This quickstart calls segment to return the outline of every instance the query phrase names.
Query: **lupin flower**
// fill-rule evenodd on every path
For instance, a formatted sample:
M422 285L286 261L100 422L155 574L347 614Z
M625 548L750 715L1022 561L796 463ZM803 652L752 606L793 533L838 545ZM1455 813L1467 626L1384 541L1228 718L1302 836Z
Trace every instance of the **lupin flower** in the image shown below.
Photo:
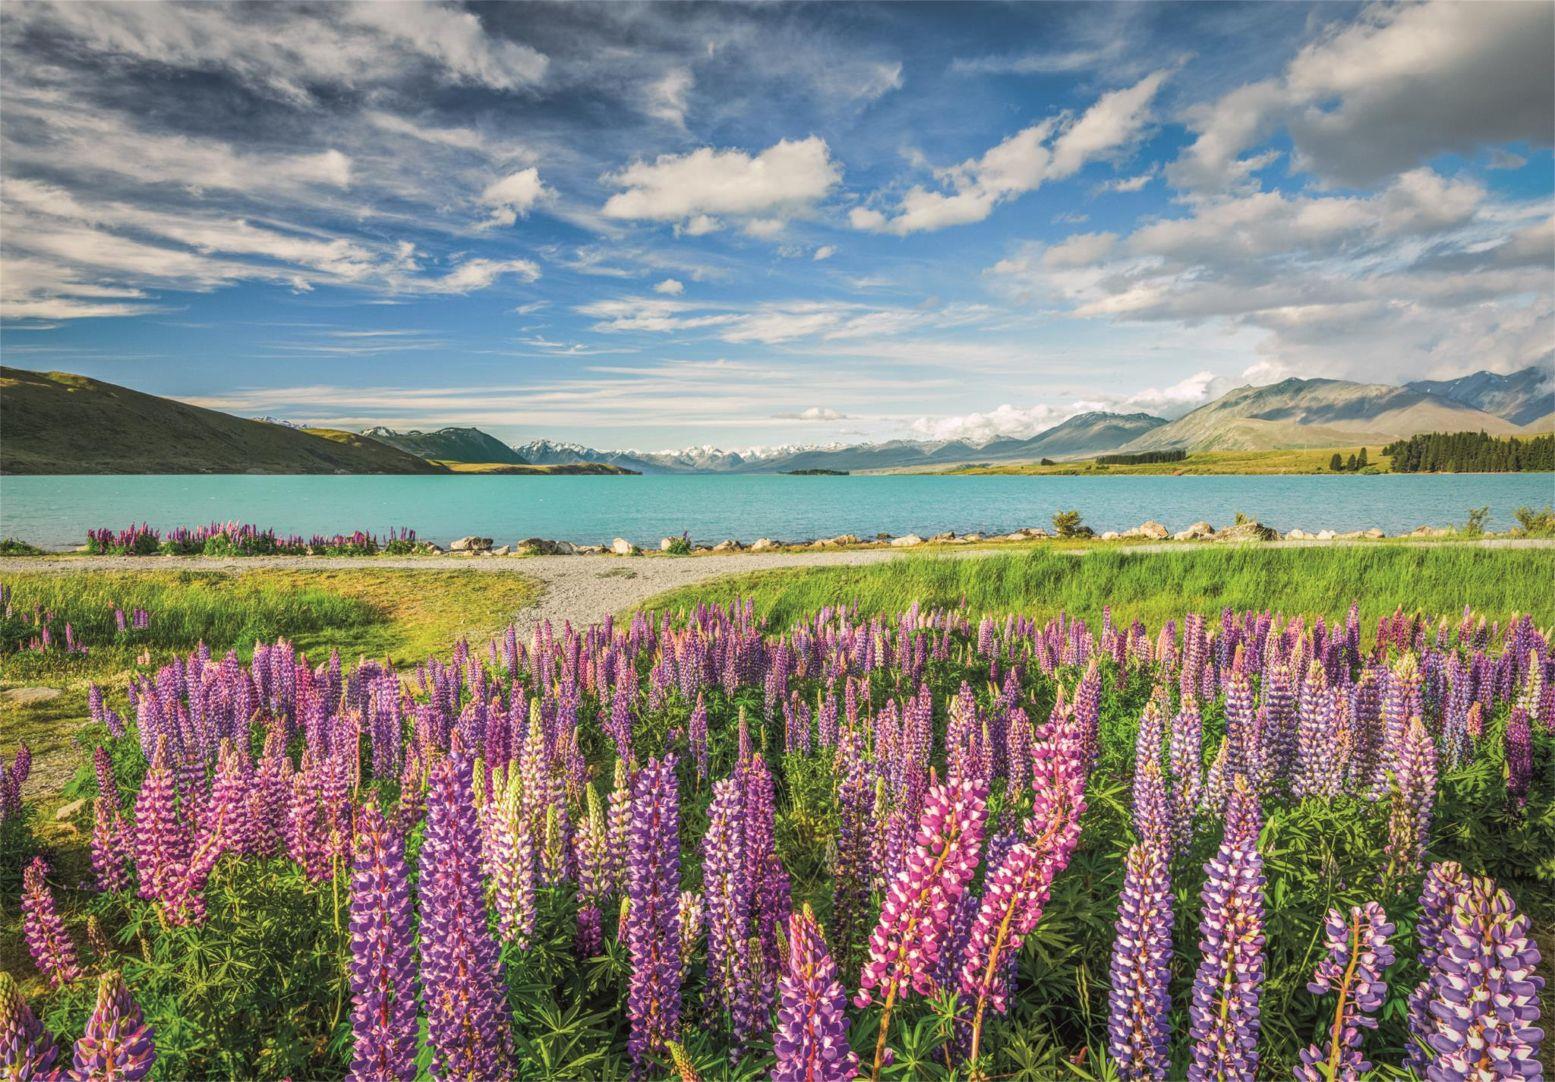
M151 764L136 799L134 829L137 875L141 897L170 909L187 875L192 853L192 842L186 825L175 805L175 782L168 764L166 738L158 740Z
M45 880L49 865L38 855L24 871L21 904L25 939L37 969L46 976L53 987L58 988L82 975L74 945L57 910L53 895Z
M1121 1078L1131 1080L1164 1079L1169 1068L1170 975L1173 925L1172 894L1163 837L1147 834L1127 853L1124 885L1120 897L1110 976L1109 1011L1109 1052Z
M703 923L703 904L701 894L695 891L685 890L680 893L677 917L680 933L681 978L683 982L689 973L690 967L701 939Z
M696 703L688 723L688 739L699 782L706 781L709 766L707 709L702 695L699 691Z
M904 986L926 996L934 991L932 977L954 907L967 886L979 860L986 810L985 791L980 781L962 780L934 785L926 795L915 842L889 886L878 923L872 932L855 1002L861 1008L869 1005L877 988L883 1003L872 1076L877 1078L884 1057L891 1011Z
M95 1008L87 1023L83 1036L75 1043L73 1065L68 1077L75 1082L134 1082L149 1074L156 1058L154 1032L144 1019L142 1012L117 972L109 972L100 978Z
M1314 1044L1301 1051L1297 1077L1308 1082L1355 1082L1373 1066L1364 1056L1362 1028L1377 1028L1376 1014L1385 1000L1388 985L1381 975L1394 962L1394 951L1388 940L1395 928L1380 905L1370 900L1363 906L1351 906L1348 918L1337 909L1329 910L1324 929L1328 955L1318 963L1308 990L1315 995L1337 993L1337 1003L1324 1048Z
M1539 1055L1543 1034L1537 1025L1544 979L1538 975L1540 952L1530 934L1528 916L1520 914L1508 894L1488 878L1474 878L1454 902L1447 925L1443 928L1430 981L1429 1013L1435 1028L1427 1040L1432 1057L1424 1072L1428 1082L1444 1082L1488 1078L1541 1078L1543 1073Z
M1405 1066L1422 1076L1432 1054L1426 1041L1435 1030L1429 1009L1431 976L1434 971L1443 932L1450 918L1454 901L1467 888L1469 880L1461 865L1453 860L1434 863L1426 872L1419 901L1421 912L1415 926L1416 960L1428 976L1411 991L1408 999L1409 1027L1412 1038L1407 1048Z
M353 1050L351 1072L352 1080L394 1080L414 1076L417 1017L412 905L402 839L392 823L386 821L376 803L369 801L359 814L354 835L354 858L350 886L350 923Z
M520 776L518 770L504 770L495 777L500 788L483 812L487 826L484 859L491 882L494 905L497 911L499 933L504 940L525 948L535 931L536 911L535 889L536 875L536 853L528 822L521 809Z
M1528 711L1522 705L1513 706L1508 719L1505 737L1505 746L1508 796L1520 806L1526 804L1532 776L1532 760L1531 729Z
M647 1057L664 1051L666 1043L679 1037L681 970L679 923L680 856L679 851L679 802L673 755L661 760L651 760L638 773L633 783L626 926L626 936L633 966L628 998L628 1011L631 1023L628 1049L635 1069L640 1075L645 1069Z
M1389 876L1406 875L1418 870L1426 853L1436 794L1437 771L1435 743L1417 715L1409 720L1394 757L1395 771L1391 793L1392 805L1388 825Z
M734 1021L736 1038L743 1041L755 1037L743 1023L750 1012L742 1010L750 968L749 941L750 886L744 863L745 840L742 792L735 777L714 783L712 801L708 809L708 825L702 841L704 893L707 942L707 1000L714 1013L727 1012Z
M1191 1082L1213 1079L1250 1082L1258 1077L1259 997L1264 968L1263 869L1257 846L1259 827L1258 797L1240 774L1232 781L1224 840L1206 868L1200 928L1202 959L1194 981L1190 1005L1190 1037L1193 1043L1188 1075Z
M0 1078L22 1082L58 1078L56 1066L59 1050L48 1031L37 1018L22 995L16 981L6 969L0 969Z
M420 854L421 941L422 947L421 976L428 1017L428 1035L433 1051L433 1073L441 1077L502 1078L511 1076L510 1031L498 947L489 932L479 866L480 841L472 798L472 766L466 754L455 752L432 767L427 800L427 827Z
M776 1062L771 1075L775 1082L849 1082L858 1075L859 1062L848 1041L847 996L814 915L807 903L802 910L789 916L787 963L779 982L779 1006L773 1040Z

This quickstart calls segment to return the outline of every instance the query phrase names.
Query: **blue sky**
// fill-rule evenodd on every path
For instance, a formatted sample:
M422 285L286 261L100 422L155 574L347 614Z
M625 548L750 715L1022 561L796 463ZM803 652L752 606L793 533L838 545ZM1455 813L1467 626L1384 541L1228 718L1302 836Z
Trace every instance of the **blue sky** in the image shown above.
M1552 364L1555 322L1554 8L1547 4L1301 5L217 5L11 3L0 12L4 67L1 343L7 364L74 371L240 413L343 426L474 424L514 442L541 436L640 449L1030 434L1088 407L1179 414L1234 385L1309 374L1385 381Z

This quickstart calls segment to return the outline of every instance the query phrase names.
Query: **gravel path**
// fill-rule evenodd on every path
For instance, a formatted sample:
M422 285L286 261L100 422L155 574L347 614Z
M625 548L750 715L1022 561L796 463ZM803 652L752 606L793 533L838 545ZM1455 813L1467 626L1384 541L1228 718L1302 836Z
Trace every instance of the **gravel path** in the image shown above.
M519 574L539 582L544 589L538 603L514 615L521 634L543 620L582 627L633 607L660 593L726 576L786 568L869 565L917 554L970 559L1031 549L1043 543L965 548L946 547L900 549L870 548L827 551L716 554L686 557L539 556L518 558L445 556L393 558L267 557L239 558L173 557L124 558L118 557L0 558L0 573L112 570L200 570L239 571L273 568L294 569L461 569L484 574ZM1416 542L1412 544L1475 544L1482 547L1555 549L1555 541L1526 539L1488 539L1480 541ZM1132 545L1127 551L1144 552L1175 551L1190 547L1186 542ZM1331 547L1349 542L1295 541L1267 542L1260 547ZM1055 549L1076 556L1085 556L1086 548Z

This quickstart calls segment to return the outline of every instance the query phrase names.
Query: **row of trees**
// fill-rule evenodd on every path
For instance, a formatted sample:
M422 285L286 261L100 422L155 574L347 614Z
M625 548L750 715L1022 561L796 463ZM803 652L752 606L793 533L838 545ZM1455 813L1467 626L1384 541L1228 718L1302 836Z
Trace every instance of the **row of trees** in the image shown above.
M1134 465L1177 462L1182 461L1187 457L1187 451L1183 449L1175 449L1130 453L1107 454L1099 456L1096 460L1099 465Z
M1417 435L1388 445L1383 452L1391 457L1391 469L1395 472L1510 472L1555 470L1555 435L1543 435L1531 438L1494 437L1482 432L1433 433Z
M1329 463L1329 469L1333 472L1355 472L1366 469L1369 465L1367 448L1361 447L1358 453L1351 453L1346 460L1339 452L1334 452Z

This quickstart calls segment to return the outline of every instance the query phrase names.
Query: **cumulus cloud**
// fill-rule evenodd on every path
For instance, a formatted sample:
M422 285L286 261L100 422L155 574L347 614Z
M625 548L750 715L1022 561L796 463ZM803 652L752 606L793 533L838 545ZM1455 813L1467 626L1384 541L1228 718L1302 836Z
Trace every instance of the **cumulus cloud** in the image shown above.
M673 296L678 296L684 293L684 284L675 278L666 278L655 285L654 290L656 293Z
M1279 77L1244 85L1188 115L1197 139L1168 170L1173 184L1200 190L1232 187L1270 160L1268 156L1241 157L1248 148L1281 126L1290 133L1297 167L1334 182L1352 185L1372 183L1446 152L1470 153L1479 147L1523 139L1537 146L1550 146L1555 123L1555 7L1547 4L1493 1L1473 4L1371 4L1355 22L1334 23L1299 51Z
M684 155L662 155L653 160L635 162L603 179L621 190L607 199L602 214L611 219L676 222L693 235L713 231L719 217L748 218L760 231L763 222L778 222L810 208L840 182L841 174L824 139L815 135L801 140L784 140L754 155L735 149L720 150L704 147Z
M826 260L830 258L836 253L837 249L835 245L821 245L815 249L812 255L812 260L817 262Z
M490 224L501 226L512 226L518 217L527 215L531 208L547 193L536 168L531 167L510 174L489 184L481 193L480 202L491 208Z
M812 406L802 411L772 414L773 418L813 422L829 422L850 419L847 414L828 407Z
M1078 118L1066 115L1046 119L1017 132L979 157L938 172L939 190L916 185L903 194L890 214L873 207L855 207L849 215L855 229L902 235L980 221L988 217L999 203L1036 189L1043 184L1072 176L1088 163L1111 156L1133 142L1150 118L1151 104L1169 72L1162 69L1132 85L1103 95Z

